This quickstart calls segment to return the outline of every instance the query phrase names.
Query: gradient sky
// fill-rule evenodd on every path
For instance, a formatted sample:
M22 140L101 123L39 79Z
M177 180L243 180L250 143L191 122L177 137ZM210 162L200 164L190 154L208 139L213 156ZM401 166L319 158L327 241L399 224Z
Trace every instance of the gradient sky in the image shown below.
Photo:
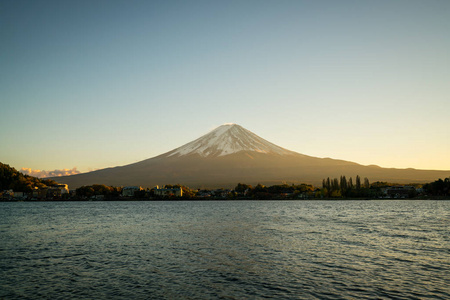
M197 138L223 123L233 122L282 147L308 155L349 160L366 165L373 164L388 167L450 170L450 0L348 1L241 1L37 1L3 0L0 4L0 161L16 168L51 170L77 167L81 172L132 163L164 153Z

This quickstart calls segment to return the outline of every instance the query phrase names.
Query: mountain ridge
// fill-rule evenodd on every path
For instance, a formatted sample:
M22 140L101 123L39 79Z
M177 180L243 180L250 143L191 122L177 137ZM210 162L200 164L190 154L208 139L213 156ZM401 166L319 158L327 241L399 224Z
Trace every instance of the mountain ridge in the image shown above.
M357 176L366 177L373 181L387 181L401 183L412 183L429 182L450 176L450 171L444 171L384 168L372 165L366 166L353 162L338 159L313 157L282 148L262 138L248 130L236 124L225 124L186 144L158 156L127 165L103 169L91 172L68 176L51 178L59 182L68 184L72 189L83 185L102 184L117 186L139 185L146 187L168 184L181 184L195 188L210 188L233 187L240 182L250 184L279 184L284 182L295 183L306 183L319 186L324 178L332 178L344 175L348 178Z

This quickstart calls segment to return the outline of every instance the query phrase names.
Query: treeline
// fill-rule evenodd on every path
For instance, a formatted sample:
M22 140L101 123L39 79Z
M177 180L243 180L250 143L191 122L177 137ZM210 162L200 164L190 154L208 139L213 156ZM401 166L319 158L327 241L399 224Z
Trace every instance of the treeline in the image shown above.
M122 195L123 189L122 187L108 186L100 184L96 184L89 186L84 186L80 187L75 190L75 197L79 199L96 198L100 198L100 197L106 199L119 199ZM185 186L179 184L175 185L165 185L164 188L169 189L182 188L183 192L181 199L190 199L195 197L196 191L192 190ZM138 199L151 199L155 198L155 194L153 189L144 189L135 190L132 197ZM174 198L174 196L169 195L161 198Z
M358 174L353 182L353 177L340 176L340 178L327 178L322 180L322 188L317 188L309 184L286 184L267 186L260 184L254 186L243 183L238 183L234 189L226 189L222 188L211 190L206 189L198 190L190 189L189 187L178 184L174 185L166 185L163 187L167 189L176 188L182 188L183 192L183 197L177 197L173 195L165 196L156 196L153 189L141 189L135 192L133 198L136 199L189 199L193 200L198 199L303 199L315 199L370 198L372 199L389 197L386 193L386 189L404 185L393 183L379 181L371 183L368 178L361 179ZM410 198L418 196L439 196L450 197L450 178L446 178L422 185L423 184L408 184L407 186L412 188L407 196ZM84 186L76 189L75 195L78 199L95 198L103 195L105 200L112 199L119 199L122 195L122 187L118 187L95 184L90 186Z
M159 199L189 199L193 200L198 199L200 200L205 199L272 199L295 199L314 198L315 189L314 186L306 184L294 185L283 184L281 185L266 186L259 184L254 187L247 184L240 183L233 189L226 189L222 188L210 190L206 189L196 190L190 188L179 184L173 185L165 185L163 189L171 189L182 188L182 196L168 195L163 196L155 194L154 189L140 189L135 191L132 198L144 200ZM93 199L123 199L122 194L123 189L119 187L101 185L83 186L75 190L74 200Z
M24 174L20 172L6 164L0 163L0 191L7 190L13 190L17 192L32 192L35 188L42 189L58 184L55 181L47 179L41 179Z
M323 179L322 184L322 195L325 197L334 197L332 198L347 197L351 198L356 197L367 197L371 196L371 186L368 178L365 177L362 183L359 175L357 175L354 183L352 177L347 180L346 176L340 176L339 180L338 178L331 179L328 177L327 179Z
M315 197L315 190L314 186L308 184L290 185L286 184L278 185L266 186L259 184L254 187L239 182L232 192L230 198L239 198L241 197L253 199L300 199L311 198Z
M450 177L443 179L440 179L430 183L425 184L423 187L424 191L431 195L440 196L450 196Z
M83 186L75 190L76 195L80 197L91 198L97 196L99 196L112 197L112 198L121 196L122 191L122 187L106 186L107 185L95 184L91 186Z
M344 176L340 176L340 178L329 179L331 178L323 179L321 193L323 197L332 198L382 198L388 196L385 191L390 188L394 189L404 187L402 188L409 187L408 197L413 198L417 196L426 197L431 196L450 197L450 177L443 180L439 179L433 182L425 184L412 183L405 185L395 183L383 182L378 181L373 183L370 183L368 178L364 178L362 182L360 176L356 176L354 183L351 177L348 179Z

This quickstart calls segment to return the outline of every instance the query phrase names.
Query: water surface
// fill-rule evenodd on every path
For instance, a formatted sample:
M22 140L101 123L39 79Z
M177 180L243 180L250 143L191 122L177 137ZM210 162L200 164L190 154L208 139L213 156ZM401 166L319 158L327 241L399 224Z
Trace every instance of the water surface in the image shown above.
M288 299L450 299L450 201L279 201L135 202L30 202L0 203L0 299L52 298L157 299L258 299L263 298Z

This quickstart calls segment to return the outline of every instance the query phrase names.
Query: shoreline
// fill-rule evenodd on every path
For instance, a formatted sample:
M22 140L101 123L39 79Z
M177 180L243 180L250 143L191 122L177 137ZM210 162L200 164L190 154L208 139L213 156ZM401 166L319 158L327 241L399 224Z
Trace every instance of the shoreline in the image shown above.
M429 197L425 198L322 198L300 199L263 199L241 198L234 199L212 198L191 198L187 199L177 198L155 199L141 198L119 199L121 198L111 199L104 199L100 200L92 199L56 199L34 200L21 199L15 200L10 200L0 199L0 202L28 202L32 203L53 202L177 202L200 201L204 202L213 201L223 201L227 202L240 201L325 201L329 202L338 201L449 201L450 197Z

